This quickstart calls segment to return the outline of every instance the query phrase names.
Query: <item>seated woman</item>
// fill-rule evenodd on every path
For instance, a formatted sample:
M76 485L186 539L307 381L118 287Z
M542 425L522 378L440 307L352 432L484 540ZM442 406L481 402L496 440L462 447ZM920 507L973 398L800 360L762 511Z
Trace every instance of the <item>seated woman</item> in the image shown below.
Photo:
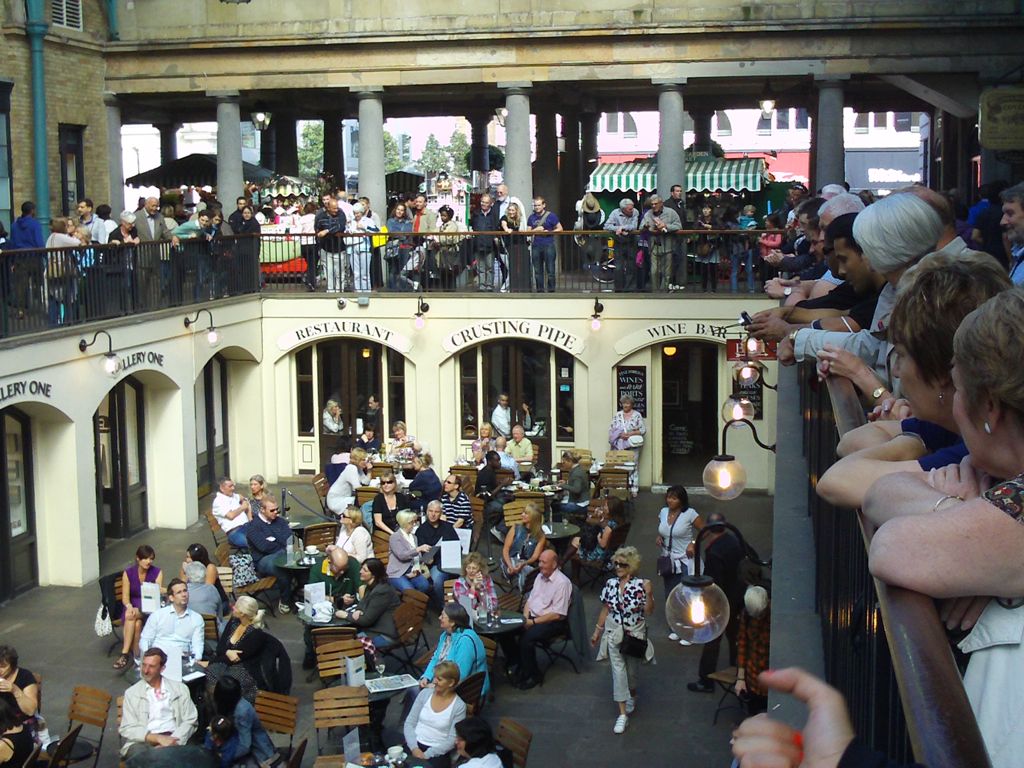
M489 421L485 421L480 424L478 438L472 442L471 447L474 462L478 465L484 462L484 458L487 452L493 449L494 445L494 430L492 425Z
M235 678L228 676L222 678L216 683L208 700L208 704L211 724L219 718L229 718L233 726L233 736L216 746L224 766L250 765L252 758L261 763L276 755L276 750L253 705L243 697L240 685ZM206 738L206 748L210 749L212 740L209 733Z
M478 634L471 627L471 618L464 607L456 602L448 602L444 607L439 617L440 633L437 646L432 657L419 681L420 689L424 688L434 682L438 666L446 661L455 663L463 680L481 671L486 675L482 694L485 698L489 691L489 680L486 650Z
M625 522L624 506L621 500L615 497L608 497L602 500L602 504L594 510L597 523L585 523L579 536L574 537L562 560L573 561L573 574L576 579L579 573L579 563L573 560L574 555L578 555L579 559L590 562L607 561L612 554L609 547L613 530Z
M356 441L356 447L363 449L369 454L374 454L379 453L381 446L381 440L377 433L377 428L375 422L367 422L362 432Z
M871 484L883 475L899 472L924 473L941 466L958 463L966 454L966 449L958 434L953 412L953 388L949 373L953 356L953 336L964 317L993 296L1011 287L1005 271L986 253L965 250L955 256L939 253L929 254L903 276L888 325L889 340L895 345L893 371L915 417L910 419L875 421L848 433L839 444L842 458L826 471L816 486L817 494L835 506L854 509L860 507Z
M457 579L453 587L453 595L455 600L460 602L467 597L471 602L471 607L474 613L487 612L498 610L498 602L493 581L488 574L486 561L480 553L473 551L463 557L462 576Z
M418 545L412 531L418 519L418 515L410 510L404 510L397 513L397 529L391 536L389 542L389 561L387 565L387 574L392 585L400 592L409 589L414 589L429 595L431 591L431 582L427 575L429 571L421 564L420 555L431 550L431 546L427 544Z
M567 475L566 480L557 485L568 494L564 501L556 502L553 506L554 511L559 513L569 520L577 519L581 520L586 517L590 498L590 480L588 470L580 464L580 455L575 451L564 451L560 463L561 470Z
M342 408L338 401L334 399L329 399L325 405L322 415L322 422L325 432L335 434L339 434L343 432L344 428L344 421L342 415Z
M185 577L185 567L192 562L197 562L203 564L205 568L205 583L213 585L217 590L221 600L223 612L227 614L229 599L220 581L218 569L212 562L205 546L199 543L194 543L187 548L185 559L180 570L178 578L184 582L189 583Z
M381 530L390 535L398 529L397 514L402 511L411 509L413 498L402 492L399 492L396 476L388 470L380 478L380 491L374 498L372 504L372 510L374 530Z
M238 598L232 610L232 614L219 638L212 662L198 662L206 667L206 675L212 685L225 676L234 677L240 684L243 696L250 704L254 702L262 675L260 671L261 655L267 640L264 624L265 610L259 608L256 599L244 594Z
M0 701L11 709L13 719L19 723L28 723L36 714L39 707L40 689L35 677L30 671L19 666L19 657L16 649L7 645L0 645Z
M869 490L863 507L865 516L878 527L870 545L869 564L872 574L888 583L947 600L940 612L948 627L974 628L958 645L971 656L963 682L994 768L1019 765L1024 737L1008 707L1024 700L1020 671L1024 648L1024 610L1012 608L1024 594L1024 572L1020 567L1020 554L1024 549L1024 387L1024 334L1024 288L1017 286L996 295L964 319L955 334L952 376L954 420L970 454L963 462L928 472L902 473L881 477Z
M249 482L250 494L249 500L253 519L259 515L262 510L262 504L265 498L271 495L264 477L260 474L251 475Z
M490 726L484 718L477 716L462 720L455 727L456 737L455 742L457 753L463 760L460 764L460 768L502 768L503 764L498 754L494 737Z
M356 502L356 488L368 485L370 481L370 472L372 465L365 450L361 448L354 448L350 453L349 463L330 487L326 499L326 503L329 509L339 516L350 506Z
M405 422L400 420L392 423L392 441L389 449L389 453L404 459L411 459L423 450L421 444L417 441L415 437L407 434L407 428Z
M139 639L145 618L141 611L141 584L146 582L155 583L162 588L163 576L161 570L153 564L155 559L155 550L148 545L140 545L136 552L136 563L125 570L120 598L123 605L122 622L123 641L121 654L113 664L113 668L119 670L125 669L131 660L131 652L137 658L139 654Z
M336 442L334 452L330 458L330 463L336 465L347 465L350 461L351 456L352 438L346 435L340 435Z
M418 511L423 511L429 502L440 498L442 491L441 482L436 473L432 468L433 459L430 453L424 452L421 456L414 457L412 465L417 474L407 489L410 494L418 492L419 496L413 498L411 508Z
M343 551L349 558L361 563L373 555L372 537L363 524L363 513L357 506L350 506L343 514L341 518L341 525L335 546Z
M449 768L452 763L452 752L455 746L455 725L466 717L466 705L456 694L455 689L460 681L460 669L454 662L444 661L437 665L433 685L420 691L404 724L404 737L411 756L420 760L426 760L430 768Z
M390 645L398 637L393 613L401 602L399 594L389 582L386 569L382 561L376 558L368 558L361 566L359 573L361 584L361 596L344 595L342 599L345 608L336 611L336 617L347 621L361 629L359 635L368 637L379 647Z
M547 546L547 540L542 528L542 515L539 507L531 502L524 507L521 516L521 522L513 525L506 535L502 555L501 567L503 575L510 582L515 582L520 591L523 591L527 577L535 568L540 555Z
M472 529L473 525L472 505L466 493L462 489L463 479L460 475L449 474L443 482L440 499L442 504L443 518L457 529L461 528Z

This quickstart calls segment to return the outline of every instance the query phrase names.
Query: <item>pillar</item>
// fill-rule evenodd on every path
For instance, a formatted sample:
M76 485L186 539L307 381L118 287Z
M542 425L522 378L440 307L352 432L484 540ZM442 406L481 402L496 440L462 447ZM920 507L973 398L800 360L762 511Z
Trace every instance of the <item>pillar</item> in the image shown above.
M581 179L580 162L580 126L578 113L568 110L562 114L562 136L564 147L559 177L560 183L560 207L559 214L564 227L568 228L572 226L576 219L575 204L582 196L586 183Z
M533 196L533 189L531 165L530 116L529 88L532 83L519 83L502 85L498 85L506 90L506 153L504 173L504 181L509 186L510 194L520 198L526 206Z
M47 125L46 73L43 42L49 27L46 5L42 0L26 0L26 33L29 40L32 117L33 173L34 179L35 201L37 208L36 215L46 232L49 228L51 206L48 164Z
M820 188L828 184L845 182L844 125L843 121L844 99L842 82L834 79L816 81L818 92L817 117L814 126L814 139L816 146L816 153L812 188Z
M323 132L324 138L322 167L325 172L332 175L341 186L345 186L345 173L342 114L338 112L333 112L323 115Z
M548 210L554 211L557 215L559 211L559 177L556 114L553 107L545 105L536 109L535 116L536 161L534 165L533 182L534 194L545 197ZM531 205L526 198L522 198L525 206Z
M581 190L588 187L590 176L597 166L599 157L598 146L598 134L600 114L591 110L580 115L580 142L581 146L580 159Z
M123 154L121 135L121 112L120 107L113 94L107 94L104 99L107 121L107 146L109 189L108 198L116 222L116 216L123 210L125 202L124 189Z
M661 83L655 82L659 90L659 114L660 122L658 155L657 153L658 195L667 199L674 184L681 184L686 189L685 159L684 150L684 128L685 124L683 99L681 83L675 82Z
M266 129L258 130L260 137L260 166L267 169L275 169L277 164L276 141L276 132L273 128L269 127Z
M471 127L471 137L470 170L482 173L486 179L490 169L489 164L489 152L488 129L492 117L491 113L475 113L468 116Z
M690 115L694 124L694 137L693 148L695 152L705 152L710 153L712 148L711 123L714 112L704 109L699 110L691 110Z
M181 128L181 123L167 123L157 125L160 136L160 152L161 164L178 159L177 142L177 131Z
M387 203L385 178L386 172L384 150L384 124L382 94L382 89L358 91L359 147L358 168L358 193L369 198L372 209L384 212Z
M294 176L298 176L298 154L296 120L295 115L291 113L277 113L273 117L270 127L275 133L276 166L272 169L279 173Z
M223 201L231 201L243 193L244 180L242 162L242 149L239 105L237 92L217 95L217 197Z

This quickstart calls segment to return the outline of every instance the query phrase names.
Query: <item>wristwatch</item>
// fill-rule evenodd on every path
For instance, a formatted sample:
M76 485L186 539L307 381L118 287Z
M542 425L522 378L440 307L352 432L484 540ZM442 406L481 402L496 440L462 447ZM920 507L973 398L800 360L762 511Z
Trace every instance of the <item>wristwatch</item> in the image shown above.
M798 333L800 329L796 329L788 334L788 340L795 345L796 338Z
M878 386L880 387L875 388L871 393L873 399L878 400L886 391L886 387L882 386Z
M792 293L792 287L786 287L784 290L784 296L789 297Z

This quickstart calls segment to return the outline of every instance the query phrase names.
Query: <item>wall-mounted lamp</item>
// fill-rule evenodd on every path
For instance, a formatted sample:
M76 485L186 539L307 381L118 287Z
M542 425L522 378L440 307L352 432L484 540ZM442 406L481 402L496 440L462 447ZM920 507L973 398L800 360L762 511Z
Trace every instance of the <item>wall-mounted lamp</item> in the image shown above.
M368 360L371 356L371 349L367 347L363 347L361 351L361 357Z
M198 322L200 316L205 312L209 317L210 322L207 331L207 341L211 347L216 347L219 343L221 338L219 332L214 325L212 314L210 310L205 308L201 308L196 313L195 317L190 317L186 316L184 320L184 325L187 330L194 324Z
M419 331L425 327L425 315L430 309L429 305L423 301L423 297L419 295L417 310L414 317L414 325Z
M105 335L108 341L108 351L103 355L102 366L105 373L112 377L116 377L122 369L123 365L121 360L114 352L112 348L112 339L109 333L105 330L97 330L91 341L87 342L84 338L80 339L78 346L80 352L85 353L88 348L96 343L100 334Z
M766 351L765 341L749 337L744 341L744 346L748 354L757 355L763 355Z
M673 345L665 345L662 349L663 354L667 357L672 357L676 355L677 351L677 347Z
M260 131L266 130L269 126L271 121L272 115L262 103L258 103L250 115L253 126ZM250 0L220 0L223 2L247 2Z
M734 427L738 428L742 428L744 420L748 421L753 419L755 414L755 409L752 402L747 396L740 393L734 392L724 401L721 413L724 422L729 423Z
M746 542L739 530L729 523L722 521L705 525L697 535L694 548L694 574L683 576L682 582L669 593L665 606L666 619L672 630L682 639L694 643L707 643L720 636L726 629L730 616L729 602L726 595L710 576L701 574L701 541L708 533L722 533L729 530L738 538L745 557L761 567L771 567L771 561L762 561L755 550Z
M508 111L505 107L499 107L495 109L495 116L497 121L499 125L503 128L505 127Z
M770 119L772 113L776 107L776 100L773 92L771 88L770 81L766 80L765 85L758 103L763 118Z
M742 424L750 427L755 444L764 449L775 453L776 446L766 444L760 440L753 422L746 418L739 419L727 418L722 433L722 453L714 457L705 467L702 478L705 489L713 497L722 500L732 500L742 493L746 485L746 471L735 457L727 453L727 437L731 427Z
M591 317L591 327L593 331L598 331L601 327L601 314L604 310L604 306L597 297L594 301L594 311Z
M763 378L764 374L764 367L760 364L754 361L746 360L741 360L734 365L733 370L733 375L734 379L737 383L747 385L755 383L760 379L763 386L772 390L777 390L777 386L769 383Z

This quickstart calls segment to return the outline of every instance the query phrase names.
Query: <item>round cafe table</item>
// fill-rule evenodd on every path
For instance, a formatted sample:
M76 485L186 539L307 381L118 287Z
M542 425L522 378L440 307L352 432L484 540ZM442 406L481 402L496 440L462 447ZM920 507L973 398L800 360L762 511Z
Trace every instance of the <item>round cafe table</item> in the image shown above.
M474 618L473 624L473 628L479 636L485 636L494 637L501 635L521 631L523 627L523 613L504 610L500 612L498 622L492 624L485 622L481 622Z

